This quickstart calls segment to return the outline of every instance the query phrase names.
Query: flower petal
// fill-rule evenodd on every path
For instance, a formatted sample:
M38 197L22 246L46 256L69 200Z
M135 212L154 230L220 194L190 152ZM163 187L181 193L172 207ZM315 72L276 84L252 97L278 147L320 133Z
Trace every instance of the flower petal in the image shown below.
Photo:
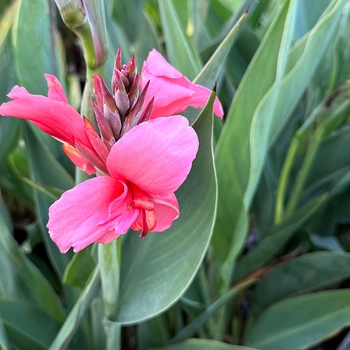
M140 85L143 88L149 80L150 84L146 100L146 105L154 96L154 103L151 118L156 118L160 116L167 116L176 114L185 111L190 106L196 108L202 108L206 103L209 98L211 91L205 87L192 83L178 71L166 61L164 57L154 49L149 54L147 59L144 63L142 71ZM214 104L214 112L217 116L222 117L224 113L220 102L216 97Z
M48 98L55 100L59 102L63 102L68 104L68 100L67 99L64 91L61 84L58 79L54 76L50 74L44 74L46 81L47 79L48 89Z
M57 85L53 88L53 81L50 77L49 82L51 98L39 95L32 95L24 88L15 86L8 95L13 100L0 105L0 114L4 116L10 116L30 120L39 128L46 133L54 137L63 142L74 146L74 140L77 139L82 143L90 147L90 143L84 129L84 124L82 119L78 112L71 106L65 102L58 102L60 94Z
M167 196L161 196L153 198L155 205L154 211L157 219L157 223L155 228L151 231L160 232L165 230L169 228L172 224L173 220L177 219L179 216L179 207L177 199L174 193L172 193Z
M185 180L190 170L198 149L198 138L193 128L188 125L188 120L181 116L174 116L165 118L159 118L142 123L136 126L123 136L112 148L107 160L107 167L111 176L116 178L125 179L138 186L141 190L153 195L164 196L174 192Z
M85 172L89 175L97 173L95 167L84 158L81 155L75 148L65 143L64 145L63 143L63 149L66 154L73 163L79 168Z
M47 225L51 238L57 245L62 253L67 252L71 246L76 253L94 242L101 242L106 243L111 241L120 235L126 233L139 214L139 209L129 208L129 204L132 199L132 195L125 183L107 176L101 176L86 181L66 192L49 208L49 221Z

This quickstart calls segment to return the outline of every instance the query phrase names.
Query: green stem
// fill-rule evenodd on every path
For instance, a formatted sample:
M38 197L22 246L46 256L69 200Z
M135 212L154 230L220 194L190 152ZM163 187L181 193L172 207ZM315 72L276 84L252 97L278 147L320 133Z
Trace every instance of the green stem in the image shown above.
M290 146L284 163L282 169L281 174L279 180L276 199L275 216L275 224L281 223L284 217L284 204L287 187L290 174L299 148L300 140L300 136L297 132L293 138Z
M199 270L199 281L201 289L202 296L206 307L207 307L211 304L211 300L210 291L207 278L205 271L205 267L202 263L202 265ZM213 318L209 318L207 323L208 323L209 334L213 334L214 330L215 327Z
M324 130L323 125L319 125L321 126L317 127L314 133L311 144L307 151L301 168L298 174L295 184L293 188L292 193L287 205L285 213L286 216L290 215L295 209L299 203L306 180L312 165L314 159L318 149L321 143Z
M293 138L286 157L285 162L284 162L279 180L276 199L275 216L274 223L277 224L281 223L283 221L285 214L284 206L287 188L290 175L296 157L301 144L305 135L307 135L310 130L315 123L316 119L324 112L324 104L322 103L316 107L310 116L304 123L296 132Z
M121 260L120 255L120 243L121 239L119 238L107 244L99 244L98 249L98 257L100 272L102 289L102 293L106 318L112 322L116 320L118 312L119 283L120 275L120 264Z
M106 346L106 350L121 350L121 328L122 328L121 324L107 320L104 320L104 325L107 341Z

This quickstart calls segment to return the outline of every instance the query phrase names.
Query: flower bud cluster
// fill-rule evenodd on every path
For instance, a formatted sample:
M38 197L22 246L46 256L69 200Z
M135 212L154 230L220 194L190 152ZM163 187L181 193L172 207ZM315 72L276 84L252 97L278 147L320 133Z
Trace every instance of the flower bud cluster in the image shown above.
M116 57L111 84L111 93L100 76L94 75L95 102L93 104L96 120L100 130L102 139L107 148L110 150L115 142L135 126L149 119L151 114L153 103L153 98L143 109L148 87L147 83L141 91L134 55L125 66L121 61L121 51L119 47Z

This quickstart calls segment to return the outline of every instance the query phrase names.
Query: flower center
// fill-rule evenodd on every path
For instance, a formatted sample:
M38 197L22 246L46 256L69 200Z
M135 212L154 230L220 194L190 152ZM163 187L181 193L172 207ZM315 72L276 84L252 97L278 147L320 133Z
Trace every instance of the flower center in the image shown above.
M140 238L146 237L147 233L155 228L156 224L156 217L154 211L154 203L148 195L137 187L137 186L130 184L131 189L133 198L129 204L129 209L133 208L140 210L140 214L132 226L133 230L141 230Z

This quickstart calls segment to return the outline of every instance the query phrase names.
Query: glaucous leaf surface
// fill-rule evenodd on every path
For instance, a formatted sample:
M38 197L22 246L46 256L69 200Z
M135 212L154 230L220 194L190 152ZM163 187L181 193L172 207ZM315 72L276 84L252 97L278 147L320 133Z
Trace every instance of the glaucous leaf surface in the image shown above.
M176 193L180 207L180 217L173 224L171 228L161 233L151 233L144 239L139 239L138 234L130 231L125 237L122 247L122 266L120 287L119 312L117 321L123 324L129 324L139 322L153 317L169 308L186 290L194 277L204 256L210 240L215 217L216 203L216 177L213 164L212 141L212 133L213 123L212 114L213 95L193 126L199 137L199 150L188 178Z

